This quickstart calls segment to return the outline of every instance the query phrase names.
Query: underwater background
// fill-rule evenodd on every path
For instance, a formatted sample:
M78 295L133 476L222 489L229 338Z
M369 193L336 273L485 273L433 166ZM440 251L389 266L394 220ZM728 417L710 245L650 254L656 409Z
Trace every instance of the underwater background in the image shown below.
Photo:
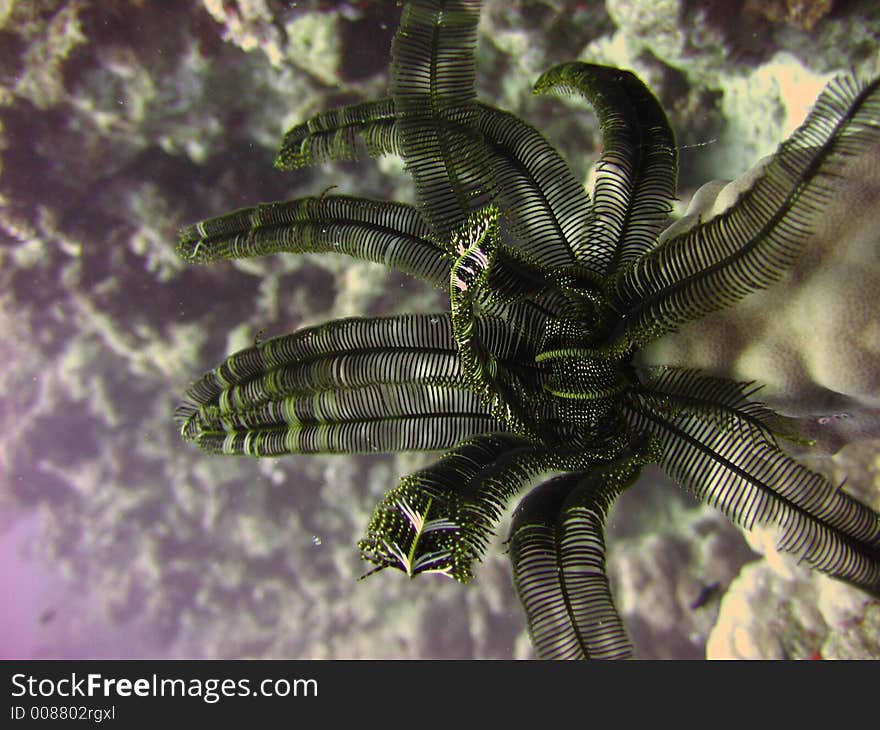
M209 456L180 440L171 415L188 383L229 353L264 338L344 316L433 311L445 307L443 295L382 267L335 256L277 256L197 267L183 264L174 254L178 227L260 201L334 192L413 202L413 187L397 159L351 161L286 174L271 167L284 130L322 110L383 95L388 81L389 46L402 8L392 0L350 1L195 0L171 4L139 0L0 0L0 586L0 657L527 658L533 656L504 551L505 521L469 587L429 574L414 580L392 570L357 582L368 569L356 550L375 503L399 478L433 459L432 455L304 456L260 460ZM735 177L774 149L800 122L828 79L851 66L870 76L880 73L880 6L872 0L485 0L478 51L479 96L537 125L585 179L602 143L593 113L575 100L534 98L530 87L540 73L558 62L579 59L634 69L662 101L679 143L681 211L697 187L710 179ZM641 658L764 657L880 658L880 603L845 585L786 562L652 471L618 502L608 521L609 568L617 604ZM867 441L811 464L880 508L880 442Z

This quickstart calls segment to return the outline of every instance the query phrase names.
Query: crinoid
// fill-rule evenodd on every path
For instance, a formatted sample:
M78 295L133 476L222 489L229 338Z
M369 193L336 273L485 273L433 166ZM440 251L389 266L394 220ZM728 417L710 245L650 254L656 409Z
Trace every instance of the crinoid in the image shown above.
M376 570L393 566L411 575L432 572L468 582L501 513L531 485L514 513L508 542L514 580L537 652L547 658L621 658L632 651L606 579L603 522L615 497L637 482L643 466L656 463L687 490L743 527L775 527L780 547L814 568L880 596L880 519L875 512L783 451L786 441L804 441L793 422L752 399L754 386L676 367L640 368L634 357L647 343L773 283L798 260L807 233L833 190L838 162L879 143L880 82L840 76L825 89L810 115L730 210L680 233L665 232L676 185L676 146L663 109L639 79L628 71L583 63L563 63L540 76L534 91L583 94L598 113L605 145L590 194L544 137L520 118L476 100L474 54L480 5L477 0L423 0L406 4L392 48L390 96L322 113L287 132L276 165L288 169L353 155L359 139L371 155L399 154L416 185L418 206L330 194L251 207L189 226L180 233L179 254L189 261L202 262L280 252L339 252L399 269L449 292L449 310L435 314L343 319L263 342L229 357L192 386L177 414L183 437L212 453L262 455L443 449L439 462L403 478L378 505L359 548Z

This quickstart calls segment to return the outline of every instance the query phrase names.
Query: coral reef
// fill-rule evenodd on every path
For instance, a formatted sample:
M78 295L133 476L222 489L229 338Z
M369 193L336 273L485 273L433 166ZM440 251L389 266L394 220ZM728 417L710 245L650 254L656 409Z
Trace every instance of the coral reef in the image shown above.
M821 576L809 574L791 565L775 570L771 561L748 564L732 584L722 600L717 622L708 638L706 653L709 659L877 659L877 636L880 629L880 605L859 591Z
M415 586L404 574L356 583L363 569L354 546L377 499L398 477L425 462L416 456L247 461L201 458L182 452L169 417L190 373L255 338L338 316L435 309L419 288L376 267L331 257L257 260L187 270L172 256L177 227L186 222L259 200L321 193L323 176L292 179L270 168L283 129L339 102L377 96L385 88L388 44L400 10L392 2L179 3L159 10L137 1L44 0L0 5L0 347L6 365L0 373L0 475L4 521L31 514L38 525L27 546L31 555L52 570L60 583L51 621L34 616L35 656L342 657L530 657L505 557L491 545L473 591L424 578ZM682 200L707 179L736 177L772 149L798 121L828 75L852 65L877 72L878 9L868 0L849 3L809 22L765 22L755 38L724 21L726 3L545 0L489 0L484 17L480 93L545 128L570 160L596 136L593 115L556 114L562 101L536 101L527 92L538 70L556 61L579 58L633 68L660 94L682 145ZM681 503L658 524L658 499L622 504L610 521L610 570L641 656L698 656L717 610L721 619L708 649L718 655L732 624L720 595L751 555L734 527ZM728 596L747 595L752 619L737 625L738 654L750 653L780 596L797 593L811 641L796 639L760 655L877 656L875 607L809 592L812 579L783 577L763 560L745 569ZM395 159L373 164L347 163L333 172L341 192L405 200L409 188ZM827 465L877 494L877 442L839 452ZM840 370L808 349L796 377ZM427 630L445 610L468 620L448 633ZM852 385L861 400L879 391L868 381ZM717 583L717 592L692 609L702 589ZM651 613L659 590L667 619ZM848 634L857 615L864 631L859 640Z

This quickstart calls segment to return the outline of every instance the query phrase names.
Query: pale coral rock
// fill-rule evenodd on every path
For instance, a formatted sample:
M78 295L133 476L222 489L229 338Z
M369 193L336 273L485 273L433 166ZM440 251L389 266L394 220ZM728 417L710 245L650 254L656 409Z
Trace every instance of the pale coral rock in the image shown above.
M286 53L288 60L315 76L322 82L329 85L340 83L341 51L338 17L334 14L313 14L291 19L285 26L288 42Z
M712 630L707 645L707 657L711 659L852 659L880 658L877 627L880 616L880 601L866 596L863 592L827 577L804 570L784 578L765 562L756 562L745 567L733 583L722 601L717 623Z
M272 66L280 66L285 56L282 39L273 23L273 14L265 0L237 0L232 3L221 0L203 0L205 8L217 22L224 26L224 38L234 43L246 52L257 50L264 52Z
M880 347L876 309L870 304L880 298L880 274L875 255L880 238L874 223L880 207L879 153L868 153L849 160L837 173L829 205L808 220L813 230L796 265L771 287L754 293L729 308L713 313L649 345L639 356L644 364L683 364L740 381L754 381L765 385L760 397L786 413L816 415L817 427L850 429L853 439L862 432L868 438L877 430L876 417L871 414L880 404ZM725 210L760 174L764 161L721 190L715 184L695 198L684 219L675 225L678 232L695 220L705 221ZM848 417L832 422L838 412Z
M617 606L636 647L636 656L641 658L678 657L699 658L703 656L706 639L715 621L719 599L742 565L752 557L735 530L718 513L703 507L683 508L674 521L653 526L657 534L646 534L641 537L609 539L609 574Z

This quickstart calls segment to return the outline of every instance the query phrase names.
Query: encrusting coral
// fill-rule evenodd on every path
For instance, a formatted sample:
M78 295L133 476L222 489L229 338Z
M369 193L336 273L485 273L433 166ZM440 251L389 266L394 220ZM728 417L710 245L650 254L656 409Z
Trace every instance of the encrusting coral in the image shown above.
M785 273L779 282L656 341L639 353L642 364L686 365L723 377L761 383L760 398L784 413L800 417L803 431L831 452L856 440L880 437L880 321L877 316L877 304L880 300L880 269L876 264L876 253L880 248L880 229L876 226L880 210L880 148L870 147L841 161L832 194L804 237L804 251L796 268ZM679 233L698 223L705 223L730 208L761 174L771 159L767 157L732 183L708 182L693 198L685 216L664 235Z

